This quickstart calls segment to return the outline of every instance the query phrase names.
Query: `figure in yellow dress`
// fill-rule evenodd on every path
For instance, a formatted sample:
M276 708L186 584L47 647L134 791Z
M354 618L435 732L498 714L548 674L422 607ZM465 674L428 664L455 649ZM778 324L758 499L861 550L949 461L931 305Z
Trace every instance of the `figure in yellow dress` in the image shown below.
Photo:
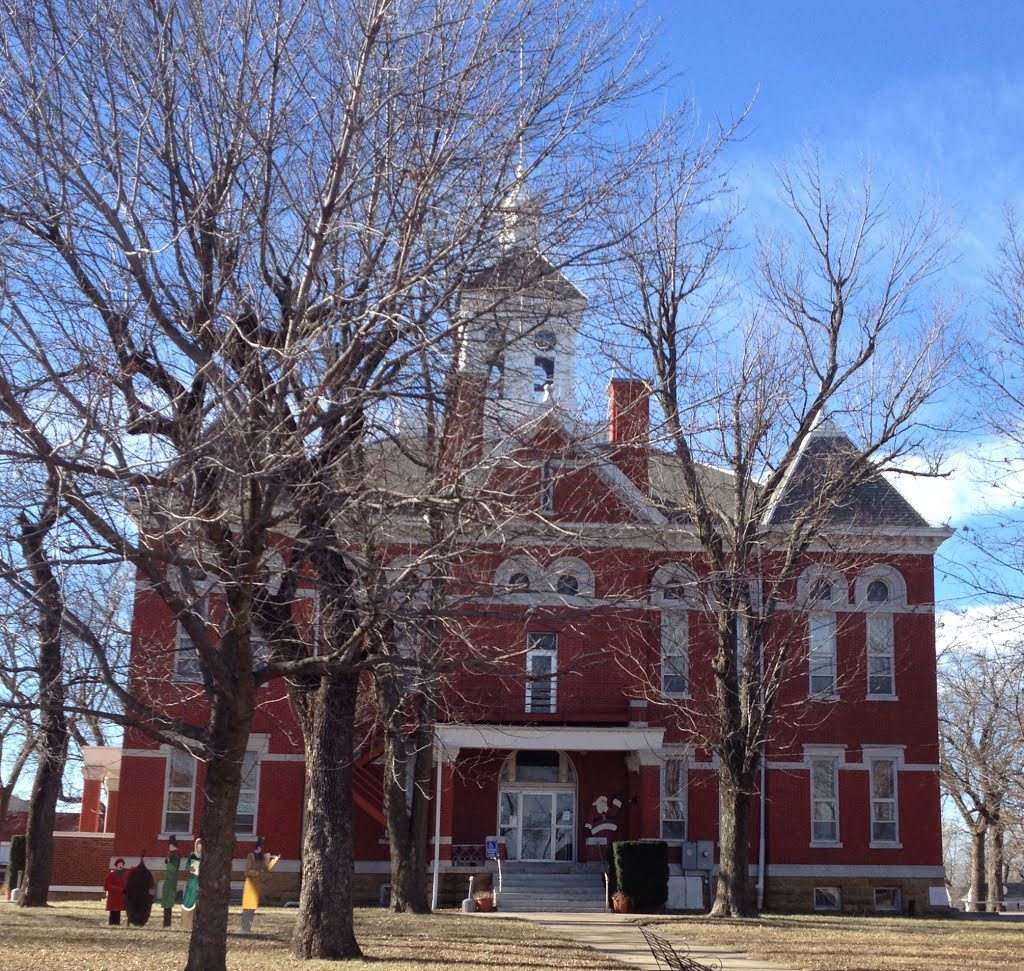
M264 837L258 836L254 850L246 857L245 880L242 904L241 933L251 934L255 913L258 908L265 877L280 860L280 856L271 856L264 852Z

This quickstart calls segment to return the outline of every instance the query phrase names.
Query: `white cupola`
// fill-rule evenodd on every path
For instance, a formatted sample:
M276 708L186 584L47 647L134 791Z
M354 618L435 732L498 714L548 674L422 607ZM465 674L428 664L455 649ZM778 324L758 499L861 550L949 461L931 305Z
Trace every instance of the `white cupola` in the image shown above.
M541 207L520 177L498 209L503 222L499 234L501 253L495 263L476 274L460 297L463 339L460 368L488 376L492 403L488 410L494 419L527 420L555 406L572 414L578 410L576 392L576 345L587 298L542 254L540 227Z

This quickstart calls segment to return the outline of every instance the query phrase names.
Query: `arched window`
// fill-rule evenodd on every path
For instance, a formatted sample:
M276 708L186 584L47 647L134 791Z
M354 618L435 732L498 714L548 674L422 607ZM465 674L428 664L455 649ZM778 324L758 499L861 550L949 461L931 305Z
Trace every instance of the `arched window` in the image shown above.
M590 566L581 558L565 556L557 559L548 565L546 570L547 578L547 589L552 591L560 597L582 597L593 598L595 594L595 579Z
M893 568L880 564L869 567L856 579L855 592L857 604L865 613L865 642L867 698L881 700L896 700L894 611L906 605L906 586L902 575Z
M538 564L528 556L516 556L504 560L496 569L494 579L494 592L498 597L511 596L535 595L544 589L543 573Z
M564 596L575 596L579 594L579 582L577 577L570 573L563 573L558 576L556 587L557 593Z
M674 563L660 565L656 570L652 579L651 599L654 603L678 609L691 609L697 606L698 587L695 575L686 565Z

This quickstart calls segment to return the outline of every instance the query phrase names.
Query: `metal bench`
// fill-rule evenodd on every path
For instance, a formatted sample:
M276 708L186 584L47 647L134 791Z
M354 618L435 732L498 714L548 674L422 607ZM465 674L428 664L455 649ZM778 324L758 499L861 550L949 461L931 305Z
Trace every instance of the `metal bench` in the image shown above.
M685 944L675 945L645 926L640 925L640 930L654 957L661 971L721 971L722 967L721 961L717 958L708 963L698 962L689 956L689 949Z

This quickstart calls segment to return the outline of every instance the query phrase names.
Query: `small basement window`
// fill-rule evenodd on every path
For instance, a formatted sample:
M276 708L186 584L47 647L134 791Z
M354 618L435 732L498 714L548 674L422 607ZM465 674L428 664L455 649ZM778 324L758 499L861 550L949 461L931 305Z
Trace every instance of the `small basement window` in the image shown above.
M816 911L839 911L841 908L841 897L840 888L836 887L815 887L813 894L813 909Z
M898 887L881 887L874 889L874 910L882 912L897 912L902 909L901 892Z

